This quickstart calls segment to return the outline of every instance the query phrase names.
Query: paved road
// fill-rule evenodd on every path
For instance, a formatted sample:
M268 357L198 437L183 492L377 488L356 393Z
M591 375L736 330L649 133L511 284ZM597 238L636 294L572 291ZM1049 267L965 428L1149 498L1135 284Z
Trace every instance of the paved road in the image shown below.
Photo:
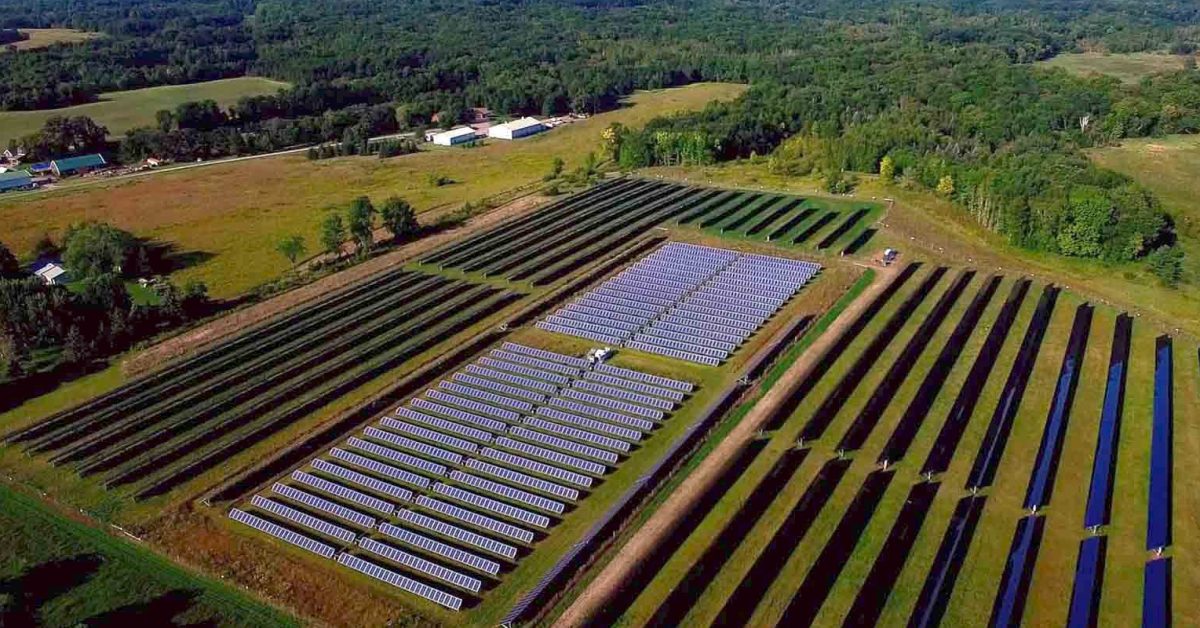
M653 553L686 519L703 497L715 488L732 463L755 438L776 410L801 383L808 378L819 361L846 329L897 275L897 267L877 268L877 279L836 318L829 328L789 367L778 381L740 422L681 484L635 534L556 622L556 626L585 626L591 624Z

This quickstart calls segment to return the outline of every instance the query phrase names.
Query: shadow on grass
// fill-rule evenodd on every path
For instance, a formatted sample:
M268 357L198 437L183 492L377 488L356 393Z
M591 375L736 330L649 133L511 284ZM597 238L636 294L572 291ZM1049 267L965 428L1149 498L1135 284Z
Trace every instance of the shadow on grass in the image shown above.
M40 626L38 618L40 609L52 600L89 581L100 568L105 559L96 554L85 554L48 562L31 567L20 575L10 579L0 581L0 626Z

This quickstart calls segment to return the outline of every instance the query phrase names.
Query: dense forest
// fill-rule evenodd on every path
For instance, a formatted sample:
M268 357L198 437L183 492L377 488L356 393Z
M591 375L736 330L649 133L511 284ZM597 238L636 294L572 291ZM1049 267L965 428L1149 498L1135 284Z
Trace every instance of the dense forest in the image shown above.
M1090 166L1080 149L1129 137L1200 130L1200 76L1188 62L1200 38L1200 5L1190 0L869 0L778 3L756 0L675 2L668 0L418 0L396 4L361 0L114 0L97 2L0 0L0 28L65 26L103 32L107 37L80 44L0 56L0 109L42 108L92 100L102 91L252 73L290 81L295 89L272 96L246 99L228 110L197 102L160 115L157 127L131 131L122 148L122 156L209 157L336 140L360 146L369 136L429 124L435 113L449 125L475 105L519 115L610 109L629 91L706 80L746 81L753 86L746 97L690 115L654 121L645 131L620 131L611 154L621 166L715 161L769 154L772 167L791 174L821 173L835 192L853 184L847 172L880 172L907 185L923 186L953 199L984 224L1023 246L1077 256L1129 261L1172 245L1173 226L1155 198L1126 179ZM1083 79L1036 68L1033 61L1084 49L1113 51L1168 50L1181 56L1180 69L1131 86L1107 79Z

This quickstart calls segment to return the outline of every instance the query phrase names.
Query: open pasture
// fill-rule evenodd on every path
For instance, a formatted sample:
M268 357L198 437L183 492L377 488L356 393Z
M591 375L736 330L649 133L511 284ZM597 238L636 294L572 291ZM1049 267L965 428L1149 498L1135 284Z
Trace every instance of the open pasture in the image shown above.
M72 44L86 42L104 36L100 33L64 28L36 28L32 29L22 28L18 31L29 36L27 39L0 47L0 55L12 48L17 51L38 49L58 44Z
M1160 73L1184 70L1184 56L1150 52L1143 52L1118 54L1099 52L1084 52L1060 54L1038 63L1041 67L1060 68L1072 74L1088 77L1098 75L1109 76L1130 84L1137 84L1143 77Z
M1070 619L1110 625L1138 624L1146 614L1172 612L1176 626L1195 624L1195 605L1179 603L1200 581L1200 573L1179 558L1194 553L1195 541L1179 527L1197 517L1197 501L1172 480L1195 469L1196 420L1199 416L1197 348L1189 341L1167 339L1151 326L1104 307L1087 304L1065 290L1015 277L926 265L908 267L844 334L775 417L752 461L710 498L716 502L643 587L625 594L612 619L626 625L974 625L987 616L1000 623L1065 624ZM1158 550L1172 561L1154 560Z
M288 84L260 77L239 77L182 85L172 85L124 91L103 93L96 102L59 109L35 111L0 111L0 145L6 146L10 140L18 139L41 129L46 119L53 116L71 117L76 116L87 116L108 129L111 138L122 138L128 129L156 124L155 114L162 109L172 110L180 103L212 99L222 106L234 105L241 97L273 94L279 90L287 88Z

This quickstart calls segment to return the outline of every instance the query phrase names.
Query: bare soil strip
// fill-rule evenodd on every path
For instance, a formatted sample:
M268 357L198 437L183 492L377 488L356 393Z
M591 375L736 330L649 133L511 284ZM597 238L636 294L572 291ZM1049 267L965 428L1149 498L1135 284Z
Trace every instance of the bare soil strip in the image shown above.
M784 374L762 399L682 483L618 553L615 557L556 622L557 626L587 626L631 578L640 565L654 552L654 548L667 539L708 492L714 489L716 482L725 475L727 468L752 441L789 395L807 378L823 356L852 323L898 275L898 268L877 269L877 280L844 310L825 332Z

